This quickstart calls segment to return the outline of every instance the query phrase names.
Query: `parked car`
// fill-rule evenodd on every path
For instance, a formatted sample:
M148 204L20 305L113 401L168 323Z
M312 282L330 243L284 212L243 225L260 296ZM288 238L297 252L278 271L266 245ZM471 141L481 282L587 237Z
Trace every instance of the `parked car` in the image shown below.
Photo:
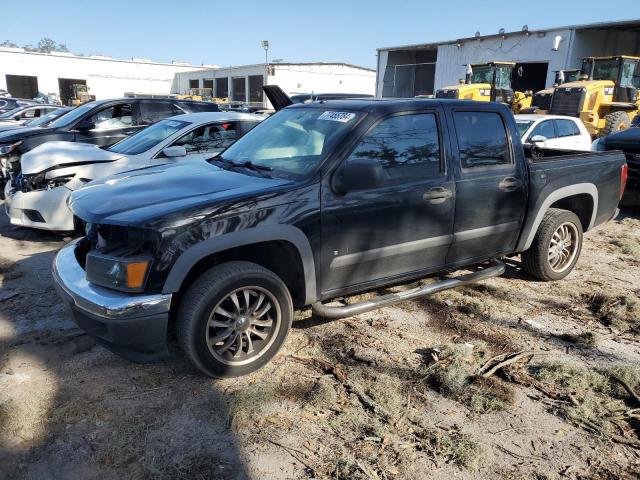
M12 124L23 124L31 120L38 118L63 107L56 105L36 104L38 105L26 105L17 107L14 109L0 114L0 126L7 123Z
M523 114L515 115L518 131L524 144L535 144L541 148L572 150L583 151L590 151L592 143L591 137L581 120L573 117L553 115Z
M528 159L529 149L523 150L512 113L502 103L406 99L339 101L293 105L275 113L210 162L196 162L147 168L97 180L71 194L70 209L86 223L86 236L60 249L53 266L54 279L77 324L109 349L134 361L151 361L167 354L166 340L169 318L175 319L180 348L201 372L218 378L247 374L266 364L283 345L292 321L293 309L311 304L314 314L332 318L344 317L503 273L505 266L496 259L521 253L523 270L541 281L560 280L573 270L579 256L584 232L614 217L624 184L625 160L620 152L572 154L566 150L540 160ZM345 306L328 303L342 296L474 265L476 272Z
M71 231L75 229L73 215L67 206L67 200L71 192L92 180L124 171L169 163L203 160L213 157L229 146L264 118L259 116L229 112L205 112L180 115L162 120L132 135L109 147L100 147L90 144L53 141L42 144L22 156L21 174L5 186L5 210L12 224L53 231Z
M20 159L23 154L43 143L51 141L63 141L89 143L100 146L109 146L161 119L180 114L207 111L218 111L217 105L209 102L199 102L174 99L125 98L112 100L103 100L86 103L47 125L4 132L0 132L0 161L5 164L10 175L17 177L20 172Z
M61 108L54 109L48 113L25 121L24 123L20 122L0 122L0 132L17 129L17 128L41 126L45 126L47 125L57 118L72 110L72 107L59 107Z
M626 130L600 138L598 150L603 151L608 151L619 150L624 152L628 168L628 180L624 195L620 203L624 206L633 207L640 207L640 128L630 128Z
M26 99L7 97L0 97L0 115L10 110L12 110L18 107L28 105L32 105L36 103L35 101Z

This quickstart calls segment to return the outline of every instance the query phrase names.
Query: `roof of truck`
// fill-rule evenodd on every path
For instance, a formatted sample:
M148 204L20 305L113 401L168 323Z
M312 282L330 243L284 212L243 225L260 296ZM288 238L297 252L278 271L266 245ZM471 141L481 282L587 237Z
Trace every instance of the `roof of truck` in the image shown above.
M310 102L305 104L293 104L286 108L309 108L340 109L371 112L390 112L404 110L434 108L440 106L453 106L476 110L493 110L497 108L504 109L510 111L506 106L497 102L481 102L468 100L452 99L392 98L377 99L365 98L361 99L327 100Z

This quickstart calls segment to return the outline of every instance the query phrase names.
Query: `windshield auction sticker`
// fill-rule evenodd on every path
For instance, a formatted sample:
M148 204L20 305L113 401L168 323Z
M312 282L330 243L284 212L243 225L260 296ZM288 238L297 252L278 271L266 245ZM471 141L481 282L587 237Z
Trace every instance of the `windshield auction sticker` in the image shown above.
M317 119L322 120L326 120L339 122L343 123L347 123L355 117L355 113L344 112L330 111L326 111Z

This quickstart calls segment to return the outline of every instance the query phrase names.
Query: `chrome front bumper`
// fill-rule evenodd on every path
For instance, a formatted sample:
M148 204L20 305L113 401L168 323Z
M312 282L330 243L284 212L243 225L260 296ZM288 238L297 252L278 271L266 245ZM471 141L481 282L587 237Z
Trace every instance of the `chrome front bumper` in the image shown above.
M56 256L53 263L53 276L58 286L68 294L77 308L97 316L105 318L121 319L154 315L170 312L172 294L129 294L94 285L88 282L85 277L85 272L78 263L74 252L76 244L79 240L74 240L61 249Z
M151 362L164 358L169 354L167 346L167 332L172 294L129 294L94 285L86 280L84 271L76 259L75 252L76 240L62 248L55 257L53 264L53 275L56 287L62 299L68 307L71 318L83 330L106 348L123 357L135 362L144 363Z

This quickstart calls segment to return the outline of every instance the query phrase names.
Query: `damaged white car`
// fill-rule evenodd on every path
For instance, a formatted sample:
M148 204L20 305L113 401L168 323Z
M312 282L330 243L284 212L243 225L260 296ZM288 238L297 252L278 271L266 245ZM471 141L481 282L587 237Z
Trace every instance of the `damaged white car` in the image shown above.
M203 161L213 157L229 146L265 118L257 115L229 112L205 112L180 115L164 119L109 147L101 148L95 145L70 142L47 142L22 155L20 172L5 185L5 210L12 224L41 229L64 232L75 230L76 226L72 212L67 208L67 199L72 191L95 179L130 170L174 162L193 161Z

